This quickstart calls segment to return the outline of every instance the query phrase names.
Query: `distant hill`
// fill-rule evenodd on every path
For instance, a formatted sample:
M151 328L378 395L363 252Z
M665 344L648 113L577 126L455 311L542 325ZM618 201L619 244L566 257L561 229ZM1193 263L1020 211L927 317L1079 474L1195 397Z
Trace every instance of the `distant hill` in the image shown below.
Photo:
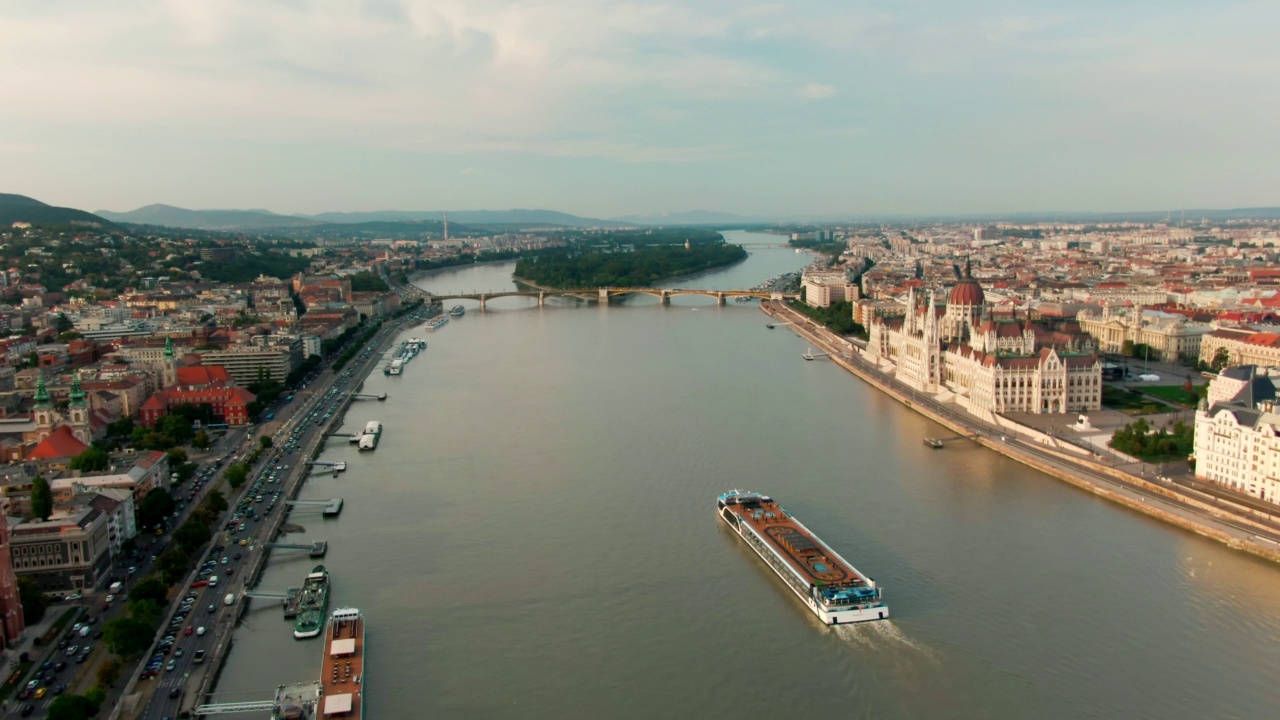
M318 221L291 216L282 215L265 210L193 210L162 204L154 204L126 212L99 211L100 215L116 222L209 230L239 230L284 228L317 225Z
M770 222L764 218L742 216L737 214L703 210L691 210L693 211L658 213L659 214L625 216L613 219L618 222L635 225L662 225L666 226L683 225L713 225L744 224L757 224Z
M587 218L556 211L535 209L513 209L499 211L487 210L449 211L450 224L459 223L474 226L532 227L613 227L620 223L593 218ZM374 211L370 212L330 212L312 215L298 216L331 223L346 223L392 221L442 221L444 211Z
M16 194L0 193L0 225L8 226L15 222L26 222L42 225L68 224L102 226L110 226L112 222L97 215L78 209L52 206L29 197Z

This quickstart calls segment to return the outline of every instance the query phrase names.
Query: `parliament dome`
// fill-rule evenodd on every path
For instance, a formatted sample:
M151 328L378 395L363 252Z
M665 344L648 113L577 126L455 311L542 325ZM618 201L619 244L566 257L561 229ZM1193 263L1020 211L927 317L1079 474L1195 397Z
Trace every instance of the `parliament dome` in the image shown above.
M948 301L950 305L967 306L975 307L984 305L985 295L979 283L972 277L970 260L966 260L964 276L952 289Z
M984 304L985 298L984 293L978 282L970 277L966 277L952 288L949 298L949 305L980 306Z

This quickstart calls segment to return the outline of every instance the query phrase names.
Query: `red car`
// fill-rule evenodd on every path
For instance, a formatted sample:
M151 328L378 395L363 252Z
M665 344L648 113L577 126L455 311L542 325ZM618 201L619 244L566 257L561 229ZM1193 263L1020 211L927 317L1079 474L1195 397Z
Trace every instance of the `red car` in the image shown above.
M193 630L192 626L188 626L184 629L183 634L186 636L190 636L193 634Z
M21 701L25 701L31 697L33 693L33 690L29 688L25 688L17 695L17 699Z

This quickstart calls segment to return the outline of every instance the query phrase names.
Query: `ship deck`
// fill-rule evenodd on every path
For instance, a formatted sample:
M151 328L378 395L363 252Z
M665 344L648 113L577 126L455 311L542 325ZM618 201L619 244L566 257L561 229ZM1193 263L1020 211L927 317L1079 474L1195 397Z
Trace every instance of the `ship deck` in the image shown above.
M362 717L362 707L361 696L363 683L364 637L363 618L354 620L330 621L326 630L325 651L320 679L323 686L322 711L318 718L340 718L357 720Z
M865 586L865 582L855 570L837 557L831 557L821 543L796 522L774 501L727 505L727 509L734 513L747 525L758 531L801 576L809 579L814 585L850 587Z

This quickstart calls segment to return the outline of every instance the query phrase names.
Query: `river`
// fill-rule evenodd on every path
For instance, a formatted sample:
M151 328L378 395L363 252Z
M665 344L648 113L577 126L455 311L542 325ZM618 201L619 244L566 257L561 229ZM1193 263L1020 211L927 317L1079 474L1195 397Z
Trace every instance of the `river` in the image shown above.
M324 459L348 461L347 473L309 479L301 497L348 499L340 519L299 518L309 537L329 539L335 606L360 606L368 618L367 712L370 718L726 718L1280 718L1280 694L1272 674L1280 665L1280 568L1123 509L982 449L955 442L933 452L920 443L941 430L827 361L803 362L804 342L784 329L769 330L757 307L681 296L665 307L645 296L604 307L566 300L499 299L429 334L416 327L401 337L426 336L430 345L399 377L371 376L364 391L391 393L387 403L355 403L343 426L354 431L373 418L386 426L376 453L331 442ZM768 491L833 547L884 586L892 621L824 628L714 516L714 496L733 487ZM277 607L257 607L240 630L216 691L219 702L267 697L277 683L315 679L320 666L321 641L294 641ZM738 265L672 284L682 287L744 288L808 262L767 235L728 233L752 252ZM510 289L513 262L441 272L417 282L434 292ZM261 588L298 586L311 561L280 555L269 564Z

